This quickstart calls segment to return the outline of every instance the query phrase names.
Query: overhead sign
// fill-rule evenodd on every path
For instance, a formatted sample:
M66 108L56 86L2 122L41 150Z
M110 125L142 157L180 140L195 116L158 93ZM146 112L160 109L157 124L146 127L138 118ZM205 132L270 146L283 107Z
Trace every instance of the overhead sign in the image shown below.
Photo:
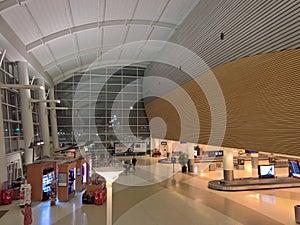
M167 145L167 141L163 141L162 140L161 145Z

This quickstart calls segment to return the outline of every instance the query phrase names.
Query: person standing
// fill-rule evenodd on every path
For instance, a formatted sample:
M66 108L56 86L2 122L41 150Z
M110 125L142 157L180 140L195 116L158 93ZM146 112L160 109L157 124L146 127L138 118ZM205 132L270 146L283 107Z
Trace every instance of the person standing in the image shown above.
M31 206L27 203L26 202L24 209L21 211L24 217L24 225L31 225L32 223L32 211Z
M133 168L135 168L137 160L135 157L136 156L133 156L132 161Z

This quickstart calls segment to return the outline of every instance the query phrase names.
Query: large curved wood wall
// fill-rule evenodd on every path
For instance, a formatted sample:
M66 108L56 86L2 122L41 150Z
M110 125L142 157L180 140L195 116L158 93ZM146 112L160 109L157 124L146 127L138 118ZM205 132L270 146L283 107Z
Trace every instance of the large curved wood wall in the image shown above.
M217 66L212 71L217 79L222 89L226 105L227 116L226 127L226 131L222 146L232 147L293 155L300 155L300 49L294 49L257 55L243 58ZM180 115L176 114L176 109L171 107L169 103L164 100L158 98L146 104L146 110L149 120L155 117L159 117L163 119L167 125L167 134L163 138L155 135L161 132L156 132L155 128L151 127L152 137L174 140L179 140L180 136L178 130L181 130L180 123ZM211 130L211 114L207 99L194 80L192 80L180 86L189 94L196 106L200 123L200 133L198 139L198 143L206 144ZM201 74L196 78L198 83L210 74ZM178 88L166 94L167 95L176 95ZM191 130L190 136L192 137L194 131ZM189 141L188 138L181 141Z

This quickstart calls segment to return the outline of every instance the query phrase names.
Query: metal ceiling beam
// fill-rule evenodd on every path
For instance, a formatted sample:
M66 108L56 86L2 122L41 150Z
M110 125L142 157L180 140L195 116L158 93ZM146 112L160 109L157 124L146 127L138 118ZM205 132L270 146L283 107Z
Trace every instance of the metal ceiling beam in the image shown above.
M62 37L65 36L70 35L70 33L75 33L80 32L86 30L103 27L116 26L124 25L125 23L128 25L137 25L152 26L163 27L175 30L174 29L178 28L176 24L169 23L157 21L147 20L135 19L131 19L133 20L113 20L101 22L95 22L81 25L72 27L73 28L68 28L51 34L40 39L32 42L30 43L26 46L26 50L29 52L45 43L49 42Z
M21 3L27 1L25 0L17 0L19 1L15 0L3 0L5 1L1 1L0 4L0 12L11 7L14 7L12 6L23 4Z
M119 61L118 65L114 62L118 60L116 60L112 63L113 62L108 62L105 64L103 64L100 66L91 67L90 64L84 65L80 67L77 67L65 72L64 75L61 75L55 76L54 81L55 84L57 84L73 76L75 74L73 73L78 73L78 74L85 71L89 69L94 69L102 67L115 67L127 65L131 62L123 61ZM148 66L149 62L146 62L142 61L134 64L129 64L132 66L136 66L140 67L145 68Z
M77 53L70 54L63 57L59 59L55 62L52 62L44 66L44 70L46 71L56 66L56 64L58 64L60 65L66 62L76 58L79 57L86 55L93 54L97 54L97 53L99 50L99 48L98 47L94 47L96 48L93 48L81 51L80 52L79 54ZM109 47L111 48L100 48L100 50L102 52L106 51L114 47Z
M39 74L44 78L47 84L51 87L55 86L54 85L52 78L45 72L42 66L32 54L27 52L25 44L22 42L16 34L7 23L1 15L0 17L0 21L1 33L6 40L19 52L36 71Z

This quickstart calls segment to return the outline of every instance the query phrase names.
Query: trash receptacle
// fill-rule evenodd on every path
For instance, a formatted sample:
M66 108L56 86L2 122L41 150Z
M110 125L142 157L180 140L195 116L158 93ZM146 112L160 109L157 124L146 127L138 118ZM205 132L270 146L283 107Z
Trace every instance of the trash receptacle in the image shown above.
M300 223L300 205L295 205L294 208L295 213L295 217L296 223Z

